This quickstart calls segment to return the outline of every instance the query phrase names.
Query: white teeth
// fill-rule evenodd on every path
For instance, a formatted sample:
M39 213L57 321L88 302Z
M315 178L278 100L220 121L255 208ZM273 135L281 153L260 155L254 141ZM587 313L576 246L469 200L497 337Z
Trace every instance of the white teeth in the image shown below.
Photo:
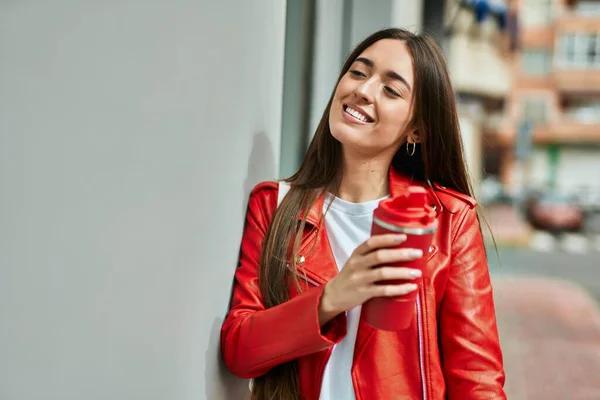
M347 106L345 111L357 119L364 122L368 122L368 118L356 110L355 110L352 108Z

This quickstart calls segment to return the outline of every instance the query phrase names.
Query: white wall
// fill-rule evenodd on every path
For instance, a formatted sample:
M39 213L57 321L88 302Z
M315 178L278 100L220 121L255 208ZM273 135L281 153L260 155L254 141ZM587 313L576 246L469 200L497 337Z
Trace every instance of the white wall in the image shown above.
M344 0L316 0L315 12L314 39L310 100L310 122L307 143L311 140L322 116L323 112L334 89L336 81L345 58L343 31L344 17Z
M219 362L219 327L227 308L249 190L257 181L277 177L283 61L285 2L274 0L251 1L151 1L131 0L92 2L32 0L0 3L0 321L0 398L4 400L239 399L248 385L229 376Z
M350 27L349 31L350 37L350 41L345 41L348 45L344 56L350 53L352 49L366 38L376 31L381 29L390 27L394 18L392 14L392 0L379 0L373 1L351 0L346 2L346 6L350 6Z
M289 177L296 172L302 163L307 146L307 138L310 127L310 109L309 105L311 93L311 73L313 57L313 33L315 6L312 1L306 1L286 0L285 44L282 109L281 142L279 172L281 177Z
M413 0L409 1L403 0L391 0L391 11L390 15L391 19L391 25L397 27L401 27L416 33L420 32L423 27L423 0ZM429 10L430 13L433 10Z

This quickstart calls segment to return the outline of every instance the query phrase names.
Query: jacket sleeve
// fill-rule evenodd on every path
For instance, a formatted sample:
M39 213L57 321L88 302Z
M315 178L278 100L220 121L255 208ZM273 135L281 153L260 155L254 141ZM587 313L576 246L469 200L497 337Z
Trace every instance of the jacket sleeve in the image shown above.
M262 244L277 201L277 190L273 188L266 188L259 185L253 191L250 197L241 245L239 265L236 271L232 297L231 308L222 326L221 333L221 349L225 364L232 373L243 378L253 378L263 375L275 366L300 357L327 349L343 339L346 333L346 319L343 313L321 328L318 324L318 307L324 286L311 287L284 303L265 310L258 283L258 268Z
M447 400L460 400L507 399L503 389L505 377L496 321L492 290L484 246L475 209L466 205L454 234L448 281L441 305L439 321L440 340L443 368L447 389Z

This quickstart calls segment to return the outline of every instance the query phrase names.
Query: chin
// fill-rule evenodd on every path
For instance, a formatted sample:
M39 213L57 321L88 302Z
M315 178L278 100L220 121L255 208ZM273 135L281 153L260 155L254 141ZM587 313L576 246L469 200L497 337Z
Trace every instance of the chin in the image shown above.
M342 144L342 146L350 148L365 148L369 147L368 132L363 129L357 129L356 127L345 124L344 122L339 121L335 123L330 123L330 127L331 135Z

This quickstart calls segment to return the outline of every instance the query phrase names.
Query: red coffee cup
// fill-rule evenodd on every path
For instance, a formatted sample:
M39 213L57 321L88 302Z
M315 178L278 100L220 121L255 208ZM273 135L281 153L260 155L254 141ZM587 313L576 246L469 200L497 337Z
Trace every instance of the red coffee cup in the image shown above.
M424 187L412 186L402 195L381 201L374 212L371 235L393 233L406 235L408 239L397 247L420 249L423 253L422 257L415 260L393 264L390 266L395 266L423 270L433 237L438 225L435 211L428 201L428 194ZM418 289L406 295L395 297L381 297L373 298L363 304L362 311L362 318L373 327L380 330L395 331L408 328L412 323ZM410 280L401 280L380 282L380 284L399 284L412 282L421 285L422 277Z

